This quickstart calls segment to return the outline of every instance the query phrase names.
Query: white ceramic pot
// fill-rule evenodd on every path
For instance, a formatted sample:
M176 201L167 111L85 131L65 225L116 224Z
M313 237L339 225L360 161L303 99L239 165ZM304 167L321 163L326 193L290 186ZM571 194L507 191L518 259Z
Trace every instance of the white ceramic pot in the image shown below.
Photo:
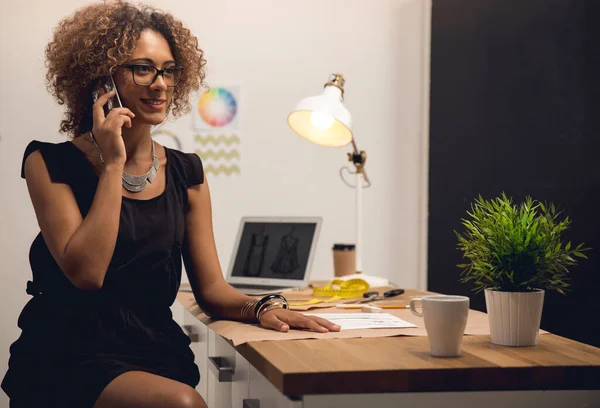
M491 342L494 344L508 346L532 346L537 344L537 338L540 327L544 296L544 290L538 290L534 292L505 292L488 289L485 289L485 296L491 335Z

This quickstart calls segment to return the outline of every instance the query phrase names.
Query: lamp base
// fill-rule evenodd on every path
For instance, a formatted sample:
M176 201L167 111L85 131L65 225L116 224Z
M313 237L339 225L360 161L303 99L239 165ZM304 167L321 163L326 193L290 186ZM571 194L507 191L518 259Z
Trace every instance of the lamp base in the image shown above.
M352 279L361 279L367 282L370 287L377 287L390 286L390 283L388 279L380 277L365 274L361 272L357 272L357 273L336 278L344 281Z

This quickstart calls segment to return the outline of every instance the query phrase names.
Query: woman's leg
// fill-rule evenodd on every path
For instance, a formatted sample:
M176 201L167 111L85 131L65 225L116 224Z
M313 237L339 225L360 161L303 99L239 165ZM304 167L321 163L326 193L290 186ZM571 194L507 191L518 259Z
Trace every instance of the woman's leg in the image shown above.
M123 374L112 380L103 391L93 408L192 408L207 408L206 404L202 397L189 385L160 376L140 371L131 371Z

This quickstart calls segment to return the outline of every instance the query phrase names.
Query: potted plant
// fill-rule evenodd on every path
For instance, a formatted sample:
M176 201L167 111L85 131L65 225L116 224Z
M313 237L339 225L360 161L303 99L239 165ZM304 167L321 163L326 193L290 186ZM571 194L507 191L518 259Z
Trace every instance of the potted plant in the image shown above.
M499 198L487 200L480 197L475 200L462 223L466 230L462 234L455 231L458 238L458 248L470 262L457 266L462 269L461 282L474 282L476 292L484 289L492 343L510 346L527 346L536 345L539 331L545 290L555 290L563 294L569 287L568 278L569 268L577 264L577 258L586 258L583 252L589 249L580 244L573 248L570 241L565 244L560 236L572 223L567 216L559 221L559 214L553 204L545 204L528 197L521 203L517 205L503 193Z

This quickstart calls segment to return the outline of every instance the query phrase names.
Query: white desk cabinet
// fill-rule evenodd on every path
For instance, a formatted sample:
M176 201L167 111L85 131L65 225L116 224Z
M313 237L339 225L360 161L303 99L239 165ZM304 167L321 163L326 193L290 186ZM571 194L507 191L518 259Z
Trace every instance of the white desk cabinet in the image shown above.
M249 380L249 363L224 339L209 329L208 332L208 371L207 375L208 393L208 397L207 402L209 407L228 408L241 407L243 400L248 398Z
M207 402L209 397L208 388L208 352L209 330L207 326L194 317L191 313L186 310L183 310L182 323L178 322L184 331L190 338L191 342L190 346L195 356L195 361L198 366L200 373L200 381L196 389Z
M210 408L301 408L303 404L299 401L292 401L280 392L224 339L198 320L188 311L184 310L183 315L179 314L176 319L191 340L190 346L195 355L195 361L199 368L201 379L196 389L202 396Z
M293 400L284 395L278 390L259 372L252 366L250 364L249 389L249 397L244 408L303 408L303 404L301 400Z

